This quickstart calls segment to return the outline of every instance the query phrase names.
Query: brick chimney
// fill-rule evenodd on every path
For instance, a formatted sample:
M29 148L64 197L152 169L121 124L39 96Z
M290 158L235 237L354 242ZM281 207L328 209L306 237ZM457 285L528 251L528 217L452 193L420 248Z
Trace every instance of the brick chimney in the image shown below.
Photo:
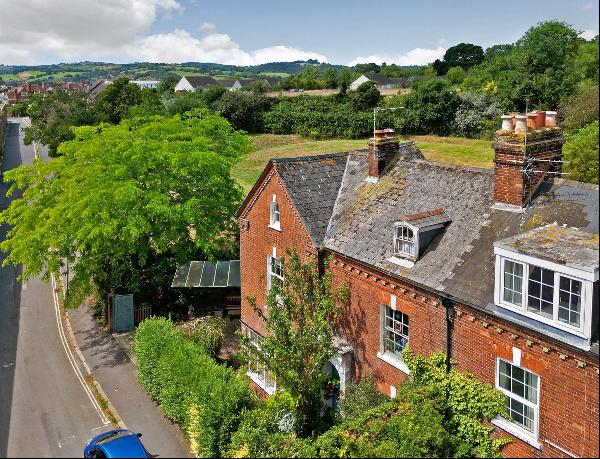
M376 183L381 176L386 166L399 152L399 140L393 136L394 130L390 128L386 129L374 131L374 138L369 140L368 167L368 176L367 180Z
M494 188L493 197L496 207L511 210L520 210L528 204L530 198L545 178L552 179L561 169L561 165L562 153L563 137L561 128L555 125L553 116L554 112L545 112L544 126L537 126L536 119L541 121L542 117L529 117L526 127L525 122L526 117L516 114L511 122L511 115L503 115L503 121L502 130L496 132L493 142L493 147L495 151L495 159Z

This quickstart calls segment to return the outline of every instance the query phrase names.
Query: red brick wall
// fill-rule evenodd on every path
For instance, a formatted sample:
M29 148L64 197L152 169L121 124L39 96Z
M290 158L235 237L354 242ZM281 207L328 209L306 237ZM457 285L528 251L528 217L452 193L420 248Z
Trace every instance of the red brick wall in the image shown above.
M272 254L273 247L277 247L277 258L284 256L286 248L295 248L301 257L316 256L316 249L285 192L277 173L275 171L265 178L261 188L256 191L255 200L241 216L240 226L241 294L241 319L249 326L264 336L264 330L260 319L248 301L248 296L255 296L257 305L264 306L267 292L267 256ZM281 232L268 227L270 221L270 205L274 193L277 198L280 212ZM243 219L248 221L247 229L244 229Z
M341 334L351 341L356 351L355 360L356 377L373 376L382 392L390 396L390 385L397 386L407 377L401 371L378 358L377 354L380 350L380 305L390 305L391 294L397 296L396 309L409 315L409 341L415 353L426 354L437 351L444 351L446 339L445 328L445 310L434 296L405 284L400 283L365 266L361 266L337 254L328 268L333 272L334 284L338 286L345 282L349 282L350 292L350 300L341 312L338 327Z
M569 350L466 306L456 305L457 316L454 320L452 355L457 362L457 369L474 373L479 379L495 385L496 358L500 357L512 363L514 346L522 351L521 366L538 374L540 378L539 442L543 445L541 451L499 429L496 435L512 437L515 441L504 449L503 454L508 457L564 457L565 453L553 447L548 441L578 456L597 457L599 438L598 412L599 396L598 361L583 353ZM437 296L397 281L374 270L336 254L329 268L333 272L335 285L349 282L351 293L349 304L344 307L337 326L340 332L353 343L356 351L355 358L356 377L372 376L383 393L390 394L390 385L398 386L405 377L404 373L376 357L380 347L380 304L390 305L390 295L397 295L396 308L409 315L409 343L416 353L427 355L435 351L446 351L446 333L445 310Z
M542 445L541 452L518 440L504 450L504 455L513 457L526 456L563 457L564 453L550 445L548 441L580 457L598 457L599 433L598 413L599 396L598 361L583 353L567 349L465 306L458 306L454 327L453 346L453 357L457 360L459 369L472 372L481 380L495 384L495 368L497 356L512 362L512 350L514 346L522 351L521 366L538 374L540 378L539 436L538 440Z

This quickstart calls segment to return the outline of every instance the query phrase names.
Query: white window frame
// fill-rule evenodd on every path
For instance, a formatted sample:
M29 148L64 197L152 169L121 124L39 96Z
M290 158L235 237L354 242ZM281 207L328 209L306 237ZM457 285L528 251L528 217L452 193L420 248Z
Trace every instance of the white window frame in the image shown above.
M530 257L523 256L503 250L501 254L496 248L496 271L495 294L495 303L504 308L570 333L588 340L591 335L591 317L593 280L579 275L575 269L559 265ZM529 277L530 266L536 266L554 272L553 311L552 317L549 317L527 310L528 299ZM579 327L559 320L558 316L560 281L560 277L562 277L581 282L581 292L580 323ZM504 270L506 260L523 265L522 296L522 305L516 305L504 300Z
M279 206L277 199L275 194L273 194L271 203L269 205L269 228L279 231L281 231L281 214Z
M386 315L387 309L394 311L398 310L396 306L397 299L395 295L391 295L390 300L390 305L380 304L380 349L377 355L378 359L408 375L410 374L410 370L402 359L402 356L390 351L387 351L385 346L387 329L386 324ZM408 325L407 323L409 335L406 336L408 345L410 332L410 323ZM399 311L407 316L410 322L410 316L403 311Z
M520 403L532 408L534 412L534 418L533 423L534 431L532 432L525 427L515 422L511 418L498 417L492 420L492 423L523 440L535 447L540 448L538 441L539 431L540 407L541 381L540 375L514 362L497 357L496 359L495 378L495 388L509 398L514 399ZM507 390L500 386L499 381L500 374L499 370L500 366L500 360L512 366L520 368L536 376L537 377L536 400L535 404Z
M279 279L283 284L284 280L284 276L276 273L272 270L274 260L279 263L281 263L281 268L283 272L283 261L279 258L274 255L269 255L267 258L267 283L268 291L270 291L272 284L272 279L275 278Z
M246 374L252 381L270 395L275 393L277 386L276 378L272 375L273 384L269 385L269 375L271 372L266 364L258 363L258 358L256 358L257 365L262 365L262 374L260 374L256 371L253 371L252 359L248 363L248 370ZM246 329L246 334L250 340L252 346L259 350L260 350L260 343L263 338L256 332L249 328Z
M396 255L416 260L418 258L419 248L419 229L416 227L405 222L397 222L394 227L393 245L394 255ZM398 239L409 241L406 239L398 237L398 230L401 228L406 228L412 231L413 235L413 241L412 241L414 252L413 254L405 251L401 251L397 250L397 243Z

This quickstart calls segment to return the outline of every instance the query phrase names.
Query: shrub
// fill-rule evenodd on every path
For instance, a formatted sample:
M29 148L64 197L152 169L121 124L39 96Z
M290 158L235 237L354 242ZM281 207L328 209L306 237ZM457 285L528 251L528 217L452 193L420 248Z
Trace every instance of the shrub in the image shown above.
M482 94L477 94L466 92L460 95L460 104L457 109L454 119L454 132L463 136L472 137L478 135L483 132L493 133L499 125L499 117L502 113L502 109L495 103L490 100L489 96Z
M389 400L387 396L378 391L373 380L371 378L355 383L351 382L347 384L345 396L339 403L339 416L341 420L345 421L356 418L368 410L376 407L384 403Z
M567 162L564 169L570 174L567 178L579 181L598 184L599 182L599 175L598 171L599 163L599 122L595 121L584 127L573 132L569 132L565 133L564 158Z
M224 339L224 332L226 325L226 321L220 317L206 316L183 323L177 326L177 330L184 336L198 345L202 347L207 354L214 359L218 354Z
M597 82L587 82L578 88L577 92L572 96L561 106L560 110L564 118L562 125L565 130L580 129L594 121L597 121L599 117L599 88Z
M340 98L336 96L323 97L307 96L282 99L264 116L265 130L275 134L298 134L306 137L319 138L358 138L365 137L371 134L372 126L372 112L366 111L358 111L353 109L347 98Z
M151 397L157 401L166 416L180 425L193 444L197 455L201 457L214 457L221 456L230 440L230 436L237 428L240 412L251 405L251 398L247 381L225 366L216 364L206 353L202 347L182 336L168 319L153 317L141 323L136 332L133 348L137 363L139 380Z
M462 83L465 77L465 72L463 68L459 66L454 66L456 67L451 67L448 71L446 75L448 80L454 85Z
M287 393L281 392L274 396L259 403L254 409L243 411L239 429L232 435L230 444L227 450L227 457L316 457L316 451L311 440L298 438L293 431L294 427L292 413L294 409L295 401Z
M460 443L451 432L444 429L444 415L438 408L442 403L440 396L425 388L420 388L407 382L400 386L397 398L384 404L366 411L356 417L333 428L319 437L316 441L319 457L453 457L460 449Z

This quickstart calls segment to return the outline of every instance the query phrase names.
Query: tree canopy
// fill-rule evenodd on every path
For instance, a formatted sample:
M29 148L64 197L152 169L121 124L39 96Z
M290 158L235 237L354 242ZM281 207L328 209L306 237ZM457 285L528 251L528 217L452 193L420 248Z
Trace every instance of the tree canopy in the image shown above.
M21 189L24 193L0 214L0 223L12 225L5 240L0 243L0 250L9 253L4 263L23 264L23 279L42 274L46 276L60 268L64 258L75 264L73 284L80 285L83 294L91 278L96 280L118 275L129 266L140 268L156 255L171 254L175 259L184 257L193 249L199 249L209 256L217 252L226 240L229 245L236 228L233 215L241 198L241 190L229 174L231 164L252 148L247 136L233 130L230 124L219 116L197 111L186 116L137 118L123 121L118 125L85 126L73 129L74 139L61 144L58 150L61 156L47 162L36 161L30 166L21 166L5 173L5 181L13 182L9 194Z
M142 98L142 92L139 86L130 82L126 77L121 77L116 79L103 90L96 99L96 106L102 120L115 124L119 123L123 119L128 115L130 108L139 104Z
M49 156L56 156L58 146L63 142L75 138L71 126L93 125L97 123L97 113L85 94L81 93L69 94L61 90L45 94L35 94L30 98L28 113L31 119L31 126L25 129L25 143L35 141L48 146Z
M484 57L484 53L482 47L477 45L466 43L461 43L451 47L446 51L442 60L437 60L433 63L433 67L438 75L445 75L450 68L458 66L466 70L482 62Z

